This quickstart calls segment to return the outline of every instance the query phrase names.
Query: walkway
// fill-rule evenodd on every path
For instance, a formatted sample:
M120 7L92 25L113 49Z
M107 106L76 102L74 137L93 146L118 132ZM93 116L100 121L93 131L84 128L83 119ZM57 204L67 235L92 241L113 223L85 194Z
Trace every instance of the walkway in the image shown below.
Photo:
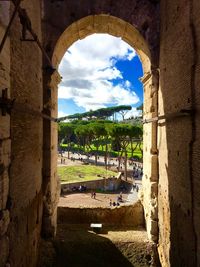
M138 199L138 194L141 188L142 188L142 184L141 180L134 180L135 184L138 188L138 192L137 193L137 189L133 187L130 191L128 195L127 200L129 203L133 203L137 201L139 198Z

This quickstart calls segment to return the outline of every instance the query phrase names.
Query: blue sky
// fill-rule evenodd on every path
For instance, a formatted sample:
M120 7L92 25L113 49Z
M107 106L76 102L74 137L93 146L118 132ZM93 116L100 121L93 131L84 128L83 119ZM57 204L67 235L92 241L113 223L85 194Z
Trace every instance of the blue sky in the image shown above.
M142 84L138 79L143 76L142 65L134 49L120 39L106 34L94 34L74 43L66 52L59 66L59 72L62 77L62 81L59 86L58 91L58 117L66 116L70 114L79 113L104 107L123 105L132 105L132 110L127 113L126 117L135 116L139 113L136 109L143 101L143 91Z

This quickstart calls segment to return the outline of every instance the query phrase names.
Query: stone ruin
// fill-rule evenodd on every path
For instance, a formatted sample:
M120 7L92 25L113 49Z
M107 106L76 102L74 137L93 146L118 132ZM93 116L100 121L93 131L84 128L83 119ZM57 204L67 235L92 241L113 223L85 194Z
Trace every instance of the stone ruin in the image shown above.
M200 185L199 178L200 168L199 137L200 126L199 122L200 46L200 2L196 0L175 1L167 0L122 0L118 1L98 0L86 0L82 1L66 0L2 1L0 3L0 201L0 267L10 266L15 267L36 267L38 247L41 236L48 238L55 235L57 223L57 206L60 190L56 169L57 147L57 87L61 79L57 70L60 61L66 50L76 41L94 33L107 33L121 38L135 48L142 62L144 74L142 80L144 87L144 158L143 203L148 238L157 244L161 266L186 267L200 266Z

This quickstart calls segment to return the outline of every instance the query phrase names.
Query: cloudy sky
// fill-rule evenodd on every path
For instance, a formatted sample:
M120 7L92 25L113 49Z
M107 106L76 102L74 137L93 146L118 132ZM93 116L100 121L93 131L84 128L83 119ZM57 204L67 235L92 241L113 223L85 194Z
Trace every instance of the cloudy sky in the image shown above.
M131 47L120 39L106 34L94 34L74 43L65 54L59 66L59 72L62 77L62 81L59 86L58 93L58 117L76 113L79 113L100 108L121 105L130 105L134 108L125 116L129 117L137 114L136 107L140 105L143 101L143 92L142 85L138 78L143 76L141 63L133 48Z

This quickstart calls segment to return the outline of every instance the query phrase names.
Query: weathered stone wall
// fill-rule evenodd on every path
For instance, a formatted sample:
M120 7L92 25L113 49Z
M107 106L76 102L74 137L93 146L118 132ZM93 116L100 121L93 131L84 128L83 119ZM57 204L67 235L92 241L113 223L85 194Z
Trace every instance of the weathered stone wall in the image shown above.
M191 116L174 117L159 121L158 147L159 151L159 195L158 203L159 225L159 252L162 266L200 266L199 255L199 249L200 231L199 222L200 200L198 192L200 192L199 173L199 105L199 58L200 22L199 18L200 6L199 1L179 0L174 1L164 0L161 3L161 28L160 61L160 79L159 102L159 115L176 113L183 109L196 110Z
M145 124L144 129L144 196L143 200L145 211L146 224L149 236L156 241L157 227L159 221L159 252L162 266L200 266L200 193L199 168L200 161L199 146L200 126L199 122L200 46L200 2L196 0L161 0L160 73L160 77L158 103L159 103L158 115L169 114L178 112L182 109L190 109L196 112L189 116L158 121L158 139L156 130L157 122ZM4 88L8 88L8 96L15 99L18 110L14 109L11 113L11 131L10 129L10 115L3 116L0 112L0 267L3 267L8 260L12 266L35 266L37 255L37 248L42 222L42 203L44 195L43 233L47 235L55 233L56 227L56 208L59 195L59 185L56 172L57 133L56 128L57 124L41 118L35 114L43 110L50 116L57 117L57 88L60 78L57 72L50 73L45 60L42 64L42 55L35 42L20 42L21 29L19 18L15 18L10 34L0 55L0 97ZM74 33L71 43L94 32L107 32L116 36L120 36L126 41L134 46L134 42L138 40L137 47L139 52L145 54L146 42L150 53L146 53L147 62L143 61L145 68L144 86L145 94L145 118L148 119L157 115L157 97L158 75L157 71L158 49L158 1L139 0L113 1L101 0L91 1L87 0L77 1L45 1L41 10L41 0L30 1L24 0L21 5L26 9L38 38L43 40L46 51L58 65L60 56L69 43L61 42L62 51L60 55L52 55L60 37L68 26L72 25L69 37ZM9 19L9 1L0 1L0 36L1 40ZM157 170L157 157L159 157L159 186L157 190L158 175ZM43 10L43 36L41 36L41 14ZM32 108L36 111L33 116Z
M142 78L144 89L144 108L143 117L146 122L143 126L143 160L144 172L142 184L143 185L142 194L142 201L144 206L144 210L146 225L148 236L153 241L157 242L158 236L158 201L157 197L158 191L158 167L157 144L157 122L147 122L157 116L158 85L158 74L157 70L153 70L147 74Z
M0 109L0 267L4 267L7 261L9 252L9 240L7 231L10 219L10 215L8 202L9 182L9 175L10 157L11 149L10 126L10 117L7 113L4 117ZM2 96L2 92L6 87L8 90L8 98L10 95L10 42L10 38L8 37L4 45L4 49L2 51L0 55L0 97ZM0 40L2 40L4 34L9 21L9 12L10 2L0 2Z
M42 127L42 117L36 115L43 110L42 78L42 55L35 42L25 42L20 40L21 36L21 26L18 15L16 17L10 31L10 48L11 46L10 59L11 64L10 75L11 83L10 90L11 99L15 99L14 108L11 113L11 156L9 196L10 214L9 239L10 239L9 260L11 266L35 266L37 257L38 242L40 235L42 216L42 191L41 187L42 183L42 148L43 150L42 136L43 132ZM21 7L25 8L32 24L32 27L41 40L41 12L39 0L33 1L26 0L21 2ZM31 39L31 36L27 34L27 38ZM13 3L12 6L11 12L13 12Z
M44 120L43 125L43 187L44 199L43 222L43 236L47 237L51 237L55 235L56 231L57 219L57 205L59 200L60 192L60 180L58 179L57 172L57 130L58 124L54 121ZM45 113L53 118L57 118L57 107L58 103L57 98L58 85L61 79L60 75L57 71L53 71L53 75L49 69L49 64L44 61L43 64L43 93L44 109Z
M132 205L112 208L76 208L62 207L58 207L58 223L64 224L65 223L73 224L90 223L101 223L109 225L130 225L133 227L144 227L144 222L143 207L139 200L138 202Z
M49 55L52 57L54 52L55 47L59 41L60 37L68 27L70 27L74 24L72 29L73 35L68 36L68 40L69 46L64 48L67 49L74 42L85 37L89 34L96 33L109 33L115 36L119 36L120 37L129 43L132 39L136 33L131 36L131 28L124 22L126 22L133 26L139 32L146 42L152 56L152 64L155 65L158 63L159 31L159 5L156 1L142 0L126 0L120 1L94 0L81 0L77 2L73 0L59 1L55 1L43 0L43 6L44 10L43 15L43 21L44 45ZM118 18L118 22L113 25L112 24L113 17ZM138 38L135 43L136 48L140 38ZM59 59L58 57L58 65L61 59L64 54L63 53ZM92 21L90 22L82 20L85 18ZM64 46L65 46L65 41L61 40ZM144 47L137 47L142 50ZM83 24L87 24L87 27Z

